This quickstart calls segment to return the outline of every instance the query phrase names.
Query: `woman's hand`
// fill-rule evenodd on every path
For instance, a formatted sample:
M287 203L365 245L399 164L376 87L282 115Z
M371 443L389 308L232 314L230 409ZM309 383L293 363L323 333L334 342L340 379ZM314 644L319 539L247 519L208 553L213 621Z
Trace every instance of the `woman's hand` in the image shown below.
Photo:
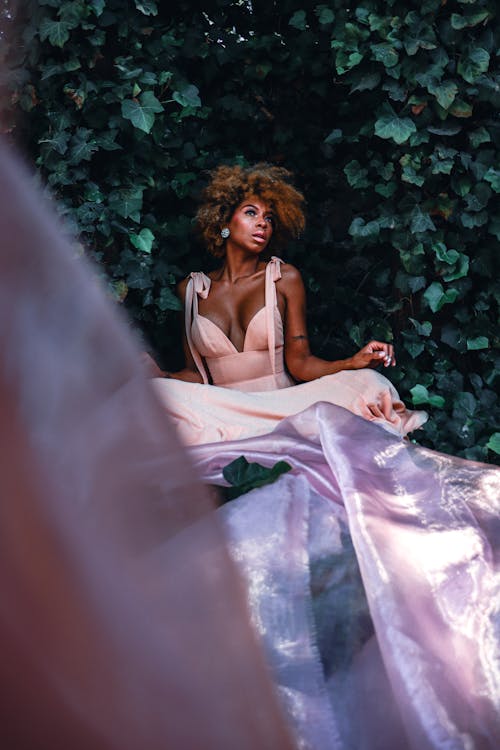
M150 378L165 377L165 373L161 369L153 358L145 351L141 353L141 362L146 371L146 373Z
M382 342L375 341L371 341L348 360L350 364L350 369L360 369L368 367L374 368L382 364L386 367L396 365L393 345Z

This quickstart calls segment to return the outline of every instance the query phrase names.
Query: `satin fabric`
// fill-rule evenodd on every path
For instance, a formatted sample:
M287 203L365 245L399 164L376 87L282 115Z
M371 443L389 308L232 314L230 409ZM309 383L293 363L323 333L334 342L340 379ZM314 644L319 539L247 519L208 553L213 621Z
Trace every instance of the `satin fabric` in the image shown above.
M240 455L268 466L283 458L293 466L293 473L222 508L232 542L233 555L247 575L253 618L262 638L300 747L316 750L405 750L496 750L500 740L499 562L499 527L500 469L452 457L412 445L335 405L320 403L293 417L283 420L272 433L244 440L192 447L189 452L207 483L224 484L221 468Z

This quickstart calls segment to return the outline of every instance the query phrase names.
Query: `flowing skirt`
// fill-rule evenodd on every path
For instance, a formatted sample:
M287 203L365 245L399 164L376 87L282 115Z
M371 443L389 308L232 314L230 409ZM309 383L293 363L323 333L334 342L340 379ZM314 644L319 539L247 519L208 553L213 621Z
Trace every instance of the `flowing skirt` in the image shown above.
M407 409L390 381L375 370L343 371L308 382L274 391L248 392L172 379L153 379L153 385L169 416L175 423L180 437L187 446L246 438L271 432L282 419L298 413L319 402L326 402L341 406L369 421L373 421L396 435L405 435L421 426L427 419L426 411L412 411Z
M218 512L225 518L232 552L247 580L249 604L299 747L310 750L438 750L495 750L500 742L499 578L498 573L500 469L444 455L411 444L335 405L320 403L282 422L272 433L243 440L191 447L190 452L207 483L224 484L222 468L240 455L268 466L283 458L294 468L277 483L260 488L222 506Z

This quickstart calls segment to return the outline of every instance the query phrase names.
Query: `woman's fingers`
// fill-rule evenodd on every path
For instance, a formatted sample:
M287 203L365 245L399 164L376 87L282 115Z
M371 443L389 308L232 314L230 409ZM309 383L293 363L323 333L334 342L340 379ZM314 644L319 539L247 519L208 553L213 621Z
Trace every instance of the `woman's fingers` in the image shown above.
M370 366L377 366L378 364L382 364L386 367L390 366L394 366L396 362L393 345L384 342L374 341L369 342L361 351L361 353L372 356L367 364Z

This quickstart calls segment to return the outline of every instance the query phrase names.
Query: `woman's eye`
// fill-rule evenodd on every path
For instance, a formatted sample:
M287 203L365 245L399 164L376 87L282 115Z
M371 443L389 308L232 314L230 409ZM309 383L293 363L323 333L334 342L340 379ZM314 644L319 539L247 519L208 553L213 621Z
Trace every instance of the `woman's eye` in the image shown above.
M274 218L272 216L268 216L267 218L266 216L266 221L272 225L274 225Z
M250 215L254 216L256 212L252 209L247 209L245 213L247 214L245 215Z

